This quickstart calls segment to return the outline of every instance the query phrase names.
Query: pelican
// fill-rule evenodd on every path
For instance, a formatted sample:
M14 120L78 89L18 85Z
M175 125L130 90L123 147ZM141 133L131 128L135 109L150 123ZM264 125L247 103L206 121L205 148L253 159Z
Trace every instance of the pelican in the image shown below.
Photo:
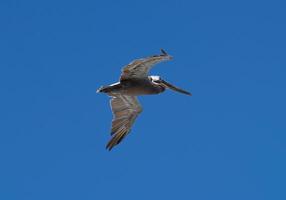
M113 116L111 131L111 140L107 143L106 147L109 151L115 146L119 144L122 140L131 130L131 128L135 121L138 115L142 112L142 108L136 96L145 95L153 95L158 94L164 92L166 88L191 96L192 94L169 83L164 80L159 76L153 76L155 75L148 76L149 71L154 65L163 61L167 61L172 59L172 56L168 55L162 48L160 55L155 55L145 58L135 60L123 67L119 82L106 86L101 86L97 91L97 93L105 93L111 97L110 104L112 110Z

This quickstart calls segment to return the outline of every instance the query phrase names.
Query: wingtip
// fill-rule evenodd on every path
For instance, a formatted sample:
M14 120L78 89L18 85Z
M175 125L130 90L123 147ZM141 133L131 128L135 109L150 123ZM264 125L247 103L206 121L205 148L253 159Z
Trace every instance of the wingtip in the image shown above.
M114 146L113 144L112 146L110 142L108 142L106 146L106 150L111 151Z
M113 147L106 146L106 150L111 151Z
M168 55L168 54L162 47L160 50L163 56L164 55Z
M174 58L166 52L162 47L160 50L162 54L161 55L161 56L165 56L170 60L171 60Z

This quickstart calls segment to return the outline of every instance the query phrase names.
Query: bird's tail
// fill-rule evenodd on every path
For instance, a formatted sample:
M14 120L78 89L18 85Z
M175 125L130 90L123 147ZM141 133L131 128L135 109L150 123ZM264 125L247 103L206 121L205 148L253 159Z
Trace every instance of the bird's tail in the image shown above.
M112 88L109 86L102 86L95 92L100 93L106 93L110 92Z
M122 85L119 83L115 83L117 84L113 84L108 86L101 86L97 91L97 93L107 93L120 91L122 89Z

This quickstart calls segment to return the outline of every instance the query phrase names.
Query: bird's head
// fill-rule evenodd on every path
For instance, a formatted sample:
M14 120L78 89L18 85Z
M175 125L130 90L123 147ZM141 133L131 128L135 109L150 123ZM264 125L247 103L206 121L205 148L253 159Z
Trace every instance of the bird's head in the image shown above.
M164 88L167 88L172 90L178 92L191 96L193 95L189 92L175 86L169 83L164 80L159 76L149 76L149 78L152 82L153 83L158 85Z
M148 76L149 80L156 84L159 84L161 79L161 77L156 75L151 75L153 76Z

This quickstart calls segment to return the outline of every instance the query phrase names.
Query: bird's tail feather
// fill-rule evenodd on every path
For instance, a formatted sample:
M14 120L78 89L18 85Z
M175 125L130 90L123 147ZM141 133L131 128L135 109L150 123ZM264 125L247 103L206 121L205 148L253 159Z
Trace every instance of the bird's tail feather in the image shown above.
M101 86L97 91L97 93L107 93L120 91L122 89L122 85L119 83L115 83L117 84L113 84L108 86Z
M97 93L105 93L109 92L110 88L109 86L101 86L97 91Z

